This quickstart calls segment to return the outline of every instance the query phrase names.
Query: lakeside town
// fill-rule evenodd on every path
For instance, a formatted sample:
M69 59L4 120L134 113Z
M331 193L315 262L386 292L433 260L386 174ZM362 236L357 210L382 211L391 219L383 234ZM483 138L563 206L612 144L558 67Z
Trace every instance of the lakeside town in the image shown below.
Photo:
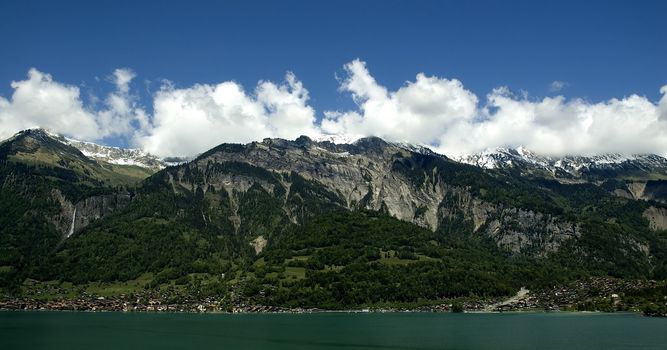
M560 311L641 312L648 316L667 317L667 299L653 309L641 308L643 299L633 297L636 292L662 286L662 282L647 280L636 280L632 281L609 278L590 278L565 286L555 286L532 291L523 288L513 297L504 299L494 298L465 298L445 300L441 303L411 307L365 307L360 309L342 310L333 310L344 312L502 312L537 311L556 312ZM238 292L233 292L221 298L207 297L203 298L189 297L180 297L176 302L172 294L158 290L144 290L134 293L111 296L101 296L85 292L74 298L64 298L42 299L33 297L27 298L3 296L0 300L0 310L32 310L141 312L236 313L300 313L333 311L313 308L288 308L266 305L246 299Z

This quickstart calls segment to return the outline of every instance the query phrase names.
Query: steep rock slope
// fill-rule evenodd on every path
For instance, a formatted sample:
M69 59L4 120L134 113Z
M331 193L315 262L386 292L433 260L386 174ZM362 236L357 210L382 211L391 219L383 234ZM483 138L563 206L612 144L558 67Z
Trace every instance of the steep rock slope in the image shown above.
M555 206L548 193L543 193L542 207L508 198L503 199L496 195L509 180L498 174L491 174L471 166L457 163L443 156L425 152L414 152L400 144L388 143L378 138L363 138L351 144L335 144L328 142L315 142L305 136L293 141L270 139L245 145L222 145L207 152L188 164L167 169L161 174L176 193L193 193L200 190L204 196L210 191L230 194L229 203L232 208L237 205L239 195L258 185L280 203L282 214L293 223L303 223L304 216L317 214L316 202L351 210L362 209L385 212L394 217L436 231L448 233L455 232L478 233L492 237L501 246L516 253L529 251L541 254L557 250L563 241L578 237L581 233L578 225L552 210L543 213L539 210ZM294 191L295 179L300 183L308 183L318 194L310 194L311 199L304 200L305 195ZM511 191L525 195L535 189L519 182L510 181ZM237 223L244 220L232 212L232 221Z

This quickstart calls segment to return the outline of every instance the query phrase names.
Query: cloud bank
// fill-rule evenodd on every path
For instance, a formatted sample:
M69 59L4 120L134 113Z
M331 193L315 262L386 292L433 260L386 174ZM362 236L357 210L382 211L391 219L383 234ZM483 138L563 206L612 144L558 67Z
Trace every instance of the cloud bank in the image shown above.
M619 153L656 153L667 156L667 85L661 88L662 97L657 104L644 97L633 95L620 99L615 98L597 103L590 103L580 99L567 100L563 96L547 97L540 100L531 100L524 96L516 96L506 87L497 88L487 95L483 106L475 94L465 89L461 81L417 74L415 81L408 81L396 91L389 91L375 81L363 62L356 60L344 66L348 76L342 81L341 90L350 93L358 107L357 111L327 111L320 127L326 132L357 135L375 135L390 140L428 145L440 153L457 156L500 147L514 147L523 146L537 153L548 155Z
M79 87L65 84L54 81L51 75L39 71L33 68L29 70L27 80L11 82L13 93L10 100L0 96L0 139L8 138L18 131L29 128L42 127L70 136L84 140L99 140L109 136L131 137L136 128L146 125L148 118L144 110L137 106L136 98L129 93L129 84L135 74L127 69L117 69L114 73L116 89L105 98L101 108L95 109L83 104Z
M245 92L239 84L229 81L214 85L199 84L189 88L177 89L167 82L154 96L154 114L152 122L136 140L137 144L149 152L160 155L189 156L202 152L224 142L237 143L245 143L262 139L266 137L277 137L293 139L301 135L314 135L318 133L316 124L315 111L308 103L308 92L292 73L288 73L283 84L278 85L273 82L260 81L252 94Z
M294 74L288 72L283 82L260 81L251 92L232 81L178 88L166 80L151 98L153 112L149 115L132 92L132 82L137 74L126 67L115 70L108 80L116 87L97 104L84 104L78 87L55 81L49 74L31 68L26 80L12 82L13 93L10 98L0 97L0 138L5 139L23 128L42 127L83 140L98 141L108 137L124 138L137 147L160 156L192 156L224 142L244 143L270 137L293 139L301 135L341 134L350 137L378 136L388 140L426 145L441 153L456 156L494 148L523 146L538 153L549 155L619 153L653 153L667 155L667 84L661 88L661 99L656 102L634 95L593 103L580 99L567 99L562 96L548 97L538 100L513 94L508 87L498 87L481 99L458 80L420 74L393 92L378 83L363 61L355 60L343 66L347 75L340 82L340 91L350 95L357 107L352 110L323 111L320 117L309 103L309 92ZM568 83L558 82L560 90Z

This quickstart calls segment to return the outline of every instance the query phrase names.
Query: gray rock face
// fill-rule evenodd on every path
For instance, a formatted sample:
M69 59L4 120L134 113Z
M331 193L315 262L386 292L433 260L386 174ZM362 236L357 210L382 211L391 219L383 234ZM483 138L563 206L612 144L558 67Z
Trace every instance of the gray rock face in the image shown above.
M514 252L533 252L540 254L557 250L563 241L581 236L579 227L560 218L518 208L507 207L483 201L473 195L471 189L452 185L446 182L436 167L429 173L423 172L415 179L395 170L395 163L410 157L415 153L399 144L392 144L376 138L367 138L348 145L339 145L328 142L314 142L304 136L294 141L268 139L231 149L223 148L209 152L182 167L169 179L174 191L194 191L195 185L183 180L186 171L197 171L206 175L197 186L205 191L212 188L217 191L223 189L228 193L241 193L246 191L256 182L271 194L278 185L267 180L251 176L206 172L211 165L237 162L246 163L279 175L280 185L289 192L291 185L287 175L293 172L322 186L339 197L341 205L348 209L366 209L386 212L396 218L429 228L434 231L448 229L443 226L455 221L458 226L469 226L472 233L489 235L495 239L499 246ZM298 222L287 204L283 209L294 222ZM430 153L427 157L439 157L439 160L450 162L446 157ZM242 219L235 217L236 222Z
M499 219L492 220L488 227L487 231L498 243L498 245L516 253L521 252L533 252L538 255L544 255L547 253L557 251L562 242L571 239L581 237L581 231L579 226L571 223L566 222L550 215L545 215L531 211L513 208L499 210Z
M641 200L652 200L664 203L667 203L667 180L650 180L648 181L635 181L626 183L627 191L631 194L631 198Z
M93 221L125 207L130 203L131 199L130 195L126 193L113 194L90 197L76 203L73 203L66 199L58 189L53 189L51 192L52 197L60 206L60 211L57 215L50 217L53 223L64 236L68 237L80 231L87 226Z
M558 250L562 242L581 236L579 227L560 218L524 209L482 201L469 187L453 185L446 180L449 174L442 174L438 167L417 167L418 171L409 174L397 169L417 154L431 161L453 162L446 157L424 150L414 150L400 144L388 143L378 138L363 138L352 144L336 144L329 142L315 142L305 136L293 141L270 139L245 145L224 145L206 153L189 163L165 170L169 185L175 193L192 194L196 191L224 191L229 194L230 223L238 230L244 220L238 213L239 196L258 184L266 191L284 199L281 210L294 223L300 223L300 208L288 203L293 183L290 174L297 174L302 178L320 186L334 196L321 199L343 208L383 211L399 219L446 234L452 230L490 236L503 248L515 253L527 253L541 255ZM128 193L122 193L91 197L76 203L71 203L57 190L52 190L52 196L62 209L51 220L65 236L77 233L94 220L127 206L132 199ZM229 164L248 164L255 170L244 173L223 170ZM219 171L208 171L215 166L223 168ZM188 174L199 174L194 181Z
M649 220L649 227L653 230L667 230L667 209L663 208L659 208L651 206L643 212L643 216Z
M461 191L457 194L458 200L453 202L451 206L442 208L443 217L454 217L458 211L463 214L464 221L470 222L474 232L491 236L499 246L515 253L529 253L541 255L551 252L557 251L563 241L580 237L582 233L579 226L554 216L532 211L485 202L472 197L470 192Z

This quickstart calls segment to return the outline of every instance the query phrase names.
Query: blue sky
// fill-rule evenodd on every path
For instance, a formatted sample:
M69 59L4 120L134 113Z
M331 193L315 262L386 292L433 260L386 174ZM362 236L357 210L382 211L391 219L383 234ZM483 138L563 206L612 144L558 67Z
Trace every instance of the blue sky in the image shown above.
M667 40L665 34L667 2L657 1L231 1L1 1L0 6L0 30L3 34L3 52L0 56L0 95L9 101L14 91L10 82L25 80L30 67L51 75L54 81L79 88L82 104L94 110L89 96L104 97L116 88L108 80L116 68L130 68L136 76L130 84L135 101L152 119L154 95L166 78L178 89L233 80L251 93L260 79L281 83L287 71L292 71L309 92L308 103L319 123L326 111L362 110L350 96L354 91L341 89L341 82L350 72L343 67L357 58L365 62L375 81L389 91L396 91L422 71L426 75L461 81L465 89L477 95L481 109L494 88L505 86L518 95L528 93L528 99L539 100L551 96L561 95L568 99L580 98L592 104L637 94L656 104L661 98L660 88L667 83ZM107 142L120 144L132 142L132 137L106 136ZM422 143L439 145L440 141L428 139Z

